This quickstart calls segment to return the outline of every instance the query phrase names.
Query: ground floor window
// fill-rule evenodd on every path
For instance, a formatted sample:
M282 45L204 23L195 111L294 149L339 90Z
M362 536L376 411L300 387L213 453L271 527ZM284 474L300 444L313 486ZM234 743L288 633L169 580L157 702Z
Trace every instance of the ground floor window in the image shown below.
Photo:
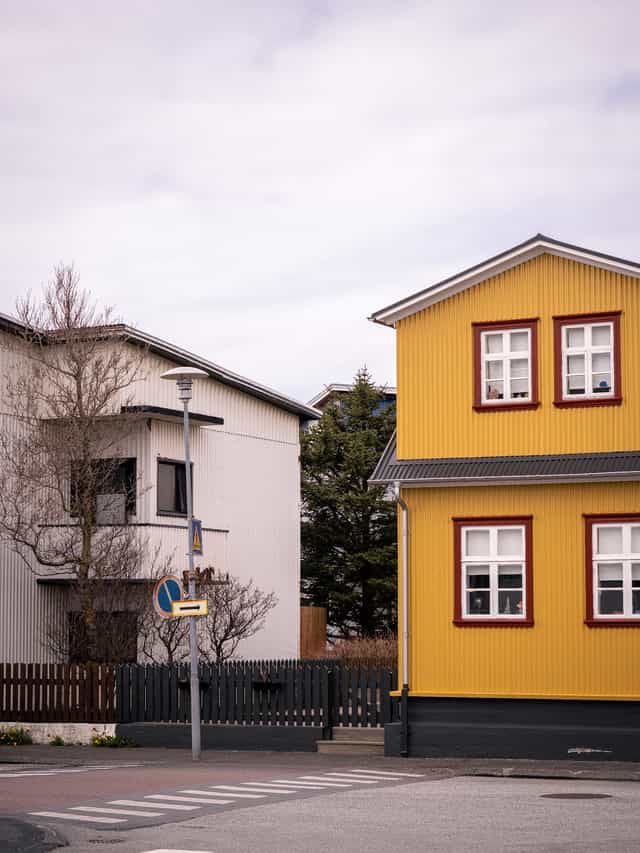
M479 518L454 519L455 591L454 622L461 625L529 625L533 624L532 579L532 554L531 517L497 519Z
M640 515L625 516L586 516L586 554L587 622L591 624L608 624L612 623L640 624Z

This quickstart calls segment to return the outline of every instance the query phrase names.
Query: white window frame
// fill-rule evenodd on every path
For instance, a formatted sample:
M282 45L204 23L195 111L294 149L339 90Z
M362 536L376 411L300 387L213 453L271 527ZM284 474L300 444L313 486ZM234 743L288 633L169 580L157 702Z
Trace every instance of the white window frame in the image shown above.
M482 330L480 334L480 364L481 402L483 406L529 404L533 402L532 338L531 328L526 326L521 328L492 328ZM526 359L528 366L527 377L513 377L517 379L528 379L528 397L518 397L506 396L507 389L511 395L511 361L515 359ZM513 352L509 349L505 349L505 337L515 333L527 333L527 349L520 352ZM502 335L502 349L500 353L493 354L486 352L486 337L497 335ZM493 381L503 381L503 399L489 398L487 394L487 384ZM489 380L487 367L490 362L497 362L502 364L502 380Z
M561 338L562 399L568 401L590 399L599 400L614 397L616 392L615 357L615 350L616 344L614 323L610 320L599 321L595 320L583 323L577 322L562 323ZM594 355L609 352L611 381L609 391L605 392L593 392L593 379L592 360ZM583 394L569 393L568 383L569 375L567 368L569 356L584 355L585 371L584 375L585 383L585 389ZM592 346L592 329L599 326L607 326L610 331L610 343L605 346ZM580 347L568 347L568 332L576 329L584 329L584 345Z
M514 620L523 621L527 620L528 602L527 577L527 527L523 524L476 525L470 523L460 527L461 610L462 618L471 620L494 621ZM519 563L522 567L522 611L509 614L499 614L499 568L504 565L512 565ZM489 565L489 574L490 614L480 614L468 611L467 569L475 565ZM503 530L518 530L522 532L523 553L515 555L498 555L497 548L498 532ZM489 532L489 555L466 555L466 534L471 531Z
M622 619L632 621L640 621L640 613L634 615L632 605L632 595L633 591L632 578L632 563L640 563L640 552L631 552L631 528L640 528L640 520L636 522L618 522L596 523L592 524L592 583L593 619L598 620L617 620ZM623 610L622 614L603 614L599 612L600 605L598 579L598 565L603 565L609 563L622 565L622 576ZM604 554L600 556L597 551L598 531L604 528L622 528L622 539L623 551L618 554Z

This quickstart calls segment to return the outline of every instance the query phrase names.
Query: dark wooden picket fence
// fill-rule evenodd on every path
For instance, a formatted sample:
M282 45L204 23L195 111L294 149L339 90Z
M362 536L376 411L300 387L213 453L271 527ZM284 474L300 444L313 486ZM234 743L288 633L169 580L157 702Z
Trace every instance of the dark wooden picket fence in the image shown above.
M395 669L368 667L345 667L338 661L276 661L231 662L220 665L201 665L199 669L201 716L203 722L241 725L342 726L377 727L398 718L398 700L388 694L397 682ZM76 666L37 664L0 664L0 719L21 721L118 722L190 722L190 688L189 667L183 664L161 665Z
M107 665L17 664L0 664L0 720L36 722L113 722L117 720L116 705L116 667Z

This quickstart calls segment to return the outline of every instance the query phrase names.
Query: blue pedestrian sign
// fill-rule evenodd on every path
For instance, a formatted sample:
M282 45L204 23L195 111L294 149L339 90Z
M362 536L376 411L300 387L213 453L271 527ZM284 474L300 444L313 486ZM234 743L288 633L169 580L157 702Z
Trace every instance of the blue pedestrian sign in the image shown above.
M194 555L202 555L203 551L202 524L201 520L192 517L191 528L191 550Z
M170 575L166 575L159 580L154 587L153 596L153 602L156 613L163 618L172 618L173 614L172 609L172 602L182 600L182 585L177 577Z

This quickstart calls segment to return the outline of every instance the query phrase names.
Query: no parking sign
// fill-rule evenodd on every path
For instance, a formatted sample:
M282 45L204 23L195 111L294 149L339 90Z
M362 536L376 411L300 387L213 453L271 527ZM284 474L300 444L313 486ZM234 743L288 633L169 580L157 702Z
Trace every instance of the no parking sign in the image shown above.
M182 586L178 578L172 575L163 576L156 584L153 593L153 602L156 613L163 618L170 618L173 616L172 609L172 602L182 600Z

